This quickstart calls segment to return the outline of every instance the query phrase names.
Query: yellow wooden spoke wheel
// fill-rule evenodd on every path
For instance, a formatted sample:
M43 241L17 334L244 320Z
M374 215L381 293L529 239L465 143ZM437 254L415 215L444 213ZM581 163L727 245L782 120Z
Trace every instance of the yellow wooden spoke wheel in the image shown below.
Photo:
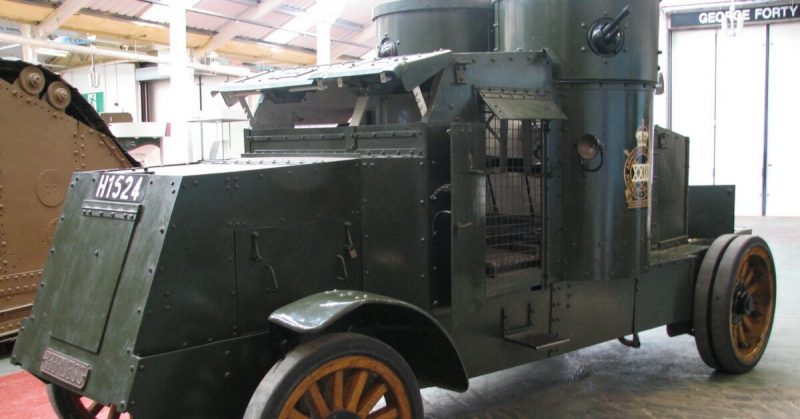
M418 385L411 369L399 354L386 344L370 337L352 333L329 334L294 348L283 360L275 364L260 383L249 403L245 418L258 418L300 419L304 418L337 419L386 419L390 418L409 419L422 417L422 404Z
M710 287L704 296L696 289L695 312L695 335L701 355L706 363L719 371L738 374L751 370L760 360L766 348L772 328L775 311L776 293L776 277L774 263L770 250L764 240L756 236L744 235L726 239L722 250L716 241L704 260L698 279L698 287L707 286L710 278ZM703 267L712 265L710 258L716 259L714 272L704 271ZM703 307L703 298L707 298Z
M105 405L89 399L73 392L52 384L48 384L47 388L49 399L54 410L60 419L130 419L130 415L126 413L124 414L118 411L116 405Z

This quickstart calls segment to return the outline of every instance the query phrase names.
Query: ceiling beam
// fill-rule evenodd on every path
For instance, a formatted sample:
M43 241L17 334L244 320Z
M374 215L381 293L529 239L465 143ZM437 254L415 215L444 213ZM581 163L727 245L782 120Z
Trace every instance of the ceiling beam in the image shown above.
M195 57L202 57L216 50L241 33L241 22L237 21L233 21L227 23L202 47L195 51ZM249 9L242 13L243 16L247 16L248 20L257 20L280 6L283 0L263 0L257 7Z
M81 10L90 0L63 0L56 9L34 28L34 32L35 36L42 38L52 33L60 27L71 17Z
M332 49L331 54L334 60L339 58L352 48L353 48L353 44L357 44L361 46L370 45L369 42L375 38L375 29L373 25L367 26L359 32L347 38L348 44L339 44ZM372 46L377 48L377 44Z
M58 43L53 41L28 38L18 35L13 35L0 33L0 41L11 43L18 43L22 45L28 45L39 48L50 48L80 54L110 57L117 59L171 65L169 58L144 54L85 46ZM187 66L204 72L241 77L249 75L250 71L246 68L225 66L210 66L191 63Z
M301 17L315 19L311 14L304 10L293 6L286 5L282 5L275 10L278 12L296 17ZM356 32L363 30L365 26L342 19L338 18L333 22L333 26L334 26Z

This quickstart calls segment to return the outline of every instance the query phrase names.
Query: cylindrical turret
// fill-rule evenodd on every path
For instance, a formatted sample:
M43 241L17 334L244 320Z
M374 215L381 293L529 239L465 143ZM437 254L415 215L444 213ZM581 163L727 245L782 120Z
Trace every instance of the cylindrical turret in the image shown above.
M492 9L490 0L402 0L378 5L373 11L380 56L402 55L429 52L444 49L448 49L457 52L485 52L491 50L491 41Z
M647 230L650 178L650 145L652 129L652 100L657 68L658 0L499 0L495 3L498 26L497 45L500 51L550 49L559 61L556 75L562 108L568 119L551 125L548 147L548 166L554 174L547 189L548 212L557 220L547 239L551 257L549 263L551 277L572 280L603 280L636 276L646 268L648 255Z
M550 48L560 61L559 78L565 80L623 80L655 82L657 70L659 0L497 0L495 4L498 27L496 48L501 51L534 50Z

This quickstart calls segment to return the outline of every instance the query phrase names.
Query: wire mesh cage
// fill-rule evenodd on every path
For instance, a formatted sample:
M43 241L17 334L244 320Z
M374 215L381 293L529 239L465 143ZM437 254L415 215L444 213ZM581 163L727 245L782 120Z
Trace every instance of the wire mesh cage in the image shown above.
M541 266L542 204L541 149L542 125L540 121L526 120L509 120L501 119L487 109L485 113L486 129L486 158L487 174L486 183L486 276L493 277L504 273Z

